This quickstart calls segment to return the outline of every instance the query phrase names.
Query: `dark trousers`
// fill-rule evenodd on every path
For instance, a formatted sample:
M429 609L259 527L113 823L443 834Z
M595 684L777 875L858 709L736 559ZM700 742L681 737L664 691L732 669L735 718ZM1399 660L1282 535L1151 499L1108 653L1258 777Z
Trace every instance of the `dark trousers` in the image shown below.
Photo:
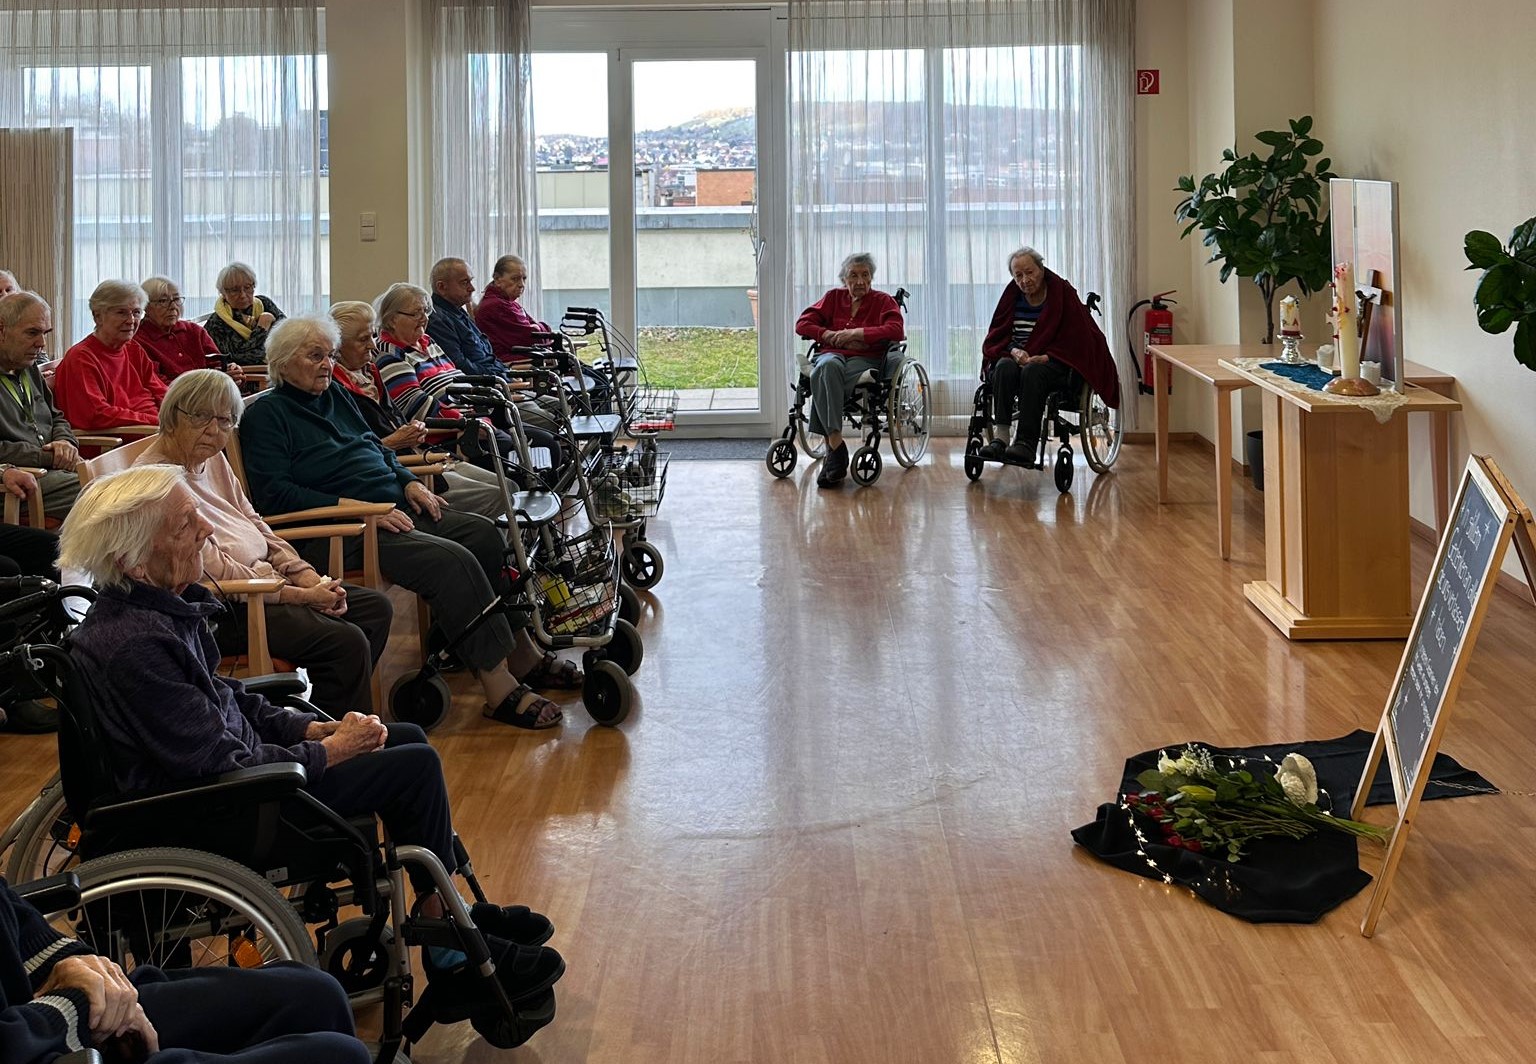
M1013 358L1005 356L997 361L991 373L991 385L993 397L994 422L1003 432L1014 421L1014 404L1018 403L1018 427L1015 439L1023 443L1038 442L1047 399L1050 394L1066 386L1070 379L1071 368L1054 359L1021 367Z
M56 581L60 578L56 568L58 545L58 536L53 532L29 527L0 524L0 557L9 558L15 565L0 568L0 575L27 575L46 576Z
M315 797L343 817L378 814L394 843L420 845L432 850L451 874L457 865L453 851L451 813L440 758L418 725L393 723L387 725L389 736L385 749L362 755L325 770L319 781L307 787ZM409 871L418 892L432 888L433 881L413 867Z
M371 674L388 641L394 610L383 592L347 584L347 611L341 618L326 616L304 605L266 605L268 645L272 655L306 669L313 687L313 702L335 716L353 710L371 712ZM222 654L243 654L248 648L247 611L237 603L228 617L220 620L215 636Z
M292 962L277 962L258 969L206 967L166 972L150 967L137 968L131 976L146 1014L157 1033L162 1049L145 1064L211 1064L222 1060L251 1064L367 1064L372 1058L365 1045L354 1036L352 1013L345 993L334 979L322 971Z

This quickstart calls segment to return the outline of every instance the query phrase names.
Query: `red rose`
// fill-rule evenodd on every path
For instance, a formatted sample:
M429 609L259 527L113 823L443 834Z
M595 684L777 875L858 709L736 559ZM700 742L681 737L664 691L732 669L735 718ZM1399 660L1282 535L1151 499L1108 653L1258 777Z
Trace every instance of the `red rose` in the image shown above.
M1175 833L1168 834L1167 842L1174 847L1182 847L1186 844L1181 836Z
M1202 843L1197 839L1191 839L1184 842L1184 847L1191 852L1200 853L1203 849Z

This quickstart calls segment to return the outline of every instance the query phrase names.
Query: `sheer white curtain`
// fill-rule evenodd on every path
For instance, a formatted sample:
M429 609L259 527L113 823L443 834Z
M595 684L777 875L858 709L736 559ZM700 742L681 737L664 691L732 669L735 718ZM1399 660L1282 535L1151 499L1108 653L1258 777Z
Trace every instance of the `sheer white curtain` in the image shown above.
M963 430L979 372L981 340L1007 276L1007 254L1026 243L1084 295L1095 290L1105 298L1105 331L1116 351L1114 322L1130 305L1133 266L1133 0L789 0L790 292L798 308L837 284L836 267L849 251L872 251L878 263L876 285L884 290L909 289L909 351L925 363L933 381L937 431ZM1122 366L1122 391L1135 395L1133 371Z
M529 0L424 0L430 76L431 179L430 244L435 258L451 255L465 259L481 284L489 279L492 263L503 254L516 253L528 263L531 284L520 302L534 309L541 305L537 261L536 184L530 81L532 66Z
M46 0L0 0L0 127L73 129L74 243L59 254L72 254L73 305L56 309L57 328L76 340L92 327L85 300L100 280L165 274L179 282L192 317L211 312L217 272L232 259L249 263L258 275L258 287L288 313L321 307L328 302L329 270L325 140L326 79L320 0L263 0L259 5L193 6L171 0L74 0L66 6ZM0 203L0 222L25 203Z

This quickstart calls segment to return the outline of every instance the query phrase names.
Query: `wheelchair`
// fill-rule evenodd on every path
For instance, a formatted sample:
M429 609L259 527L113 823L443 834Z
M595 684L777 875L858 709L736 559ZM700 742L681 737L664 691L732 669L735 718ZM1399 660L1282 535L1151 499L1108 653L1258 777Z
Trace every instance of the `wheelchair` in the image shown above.
M906 356L906 343L893 343L886 351L884 368L878 378L873 370L862 375L847 396L843 417L865 440L851 457L849 474L858 486L875 484L884 468L879 446L883 434L889 435L894 458L904 468L914 467L926 452L930 436L931 396L927 371L921 363ZM801 450L813 461L826 457L825 438L810 433L808 404L811 396L811 372L819 346L814 344L797 358L798 370L786 427L767 449L764 463L775 478L782 479L791 475ZM894 300L905 311L908 292L898 288Z
M1075 474L1073 436L1081 439L1087 464L1098 475L1106 474L1116 462L1123 440L1123 431L1119 411L1109 406L1089 385L1077 371L1073 370L1066 385L1047 396L1038 441L1038 451L1030 463L1019 463L1005 458L987 459L980 453L992 430L992 391L990 379L983 379L975 393L973 411L968 424L963 466L966 477L973 482L978 481L987 462L994 461L1001 465L1022 465L1026 468L1043 469L1047 451L1053 438L1058 444L1053 465L1054 484L1062 495L1070 492ZM1091 312L1098 312L1099 295L1090 291L1086 303Z
M421 846L392 844L372 816L344 818L306 792L303 767L289 762L242 769L156 794L125 796L114 793L109 746L66 651L60 646L20 644L0 654L0 669L25 671L60 704L60 781L48 786L8 835L16 840L11 867L20 882L66 871L78 878L79 897L44 911L52 924L123 967L256 966L283 959L324 968L338 980L356 1005L383 1003L377 1064L395 1061L435 1023L467 1020L489 1043L505 1049L521 1044L555 1017L554 983L564 971L563 961L512 995L499 978L489 948L441 860ZM416 993L408 946L461 949L469 965ZM406 914L405 868L422 869L432 880L447 912L441 920ZM486 901L466 852L455 837L456 872L468 884L477 903ZM291 696L302 684L292 676L273 676L259 685L269 693L287 692L291 705L315 711ZM36 855L47 850L52 862L37 866Z

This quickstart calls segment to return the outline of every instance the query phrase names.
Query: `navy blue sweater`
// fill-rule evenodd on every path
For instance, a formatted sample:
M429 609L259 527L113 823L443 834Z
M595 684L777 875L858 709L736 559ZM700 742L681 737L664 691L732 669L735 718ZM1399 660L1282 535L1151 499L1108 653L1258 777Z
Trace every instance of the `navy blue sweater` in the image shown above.
M283 708L245 690L241 682L216 675L220 653L206 621L221 608L207 589L191 584L181 596L136 581L127 589L105 588L71 640L71 656L92 698L103 731L111 743L115 785L120 793L163 791L175 784L266 763L297 762L305 767L311 785L319 779L326 765L326 751L320 742L302 738L315 715Z
M35 994L49 978L56 963L65 957L90 953L83 944L60 934L0 879L0 1064L32 1064L90 1046L88 1000L83 990L71 988L57 990L34 999Z
M438 345L463 373L505 378L508 370L494 355L490 341L473 321L466 308L454 306L440 295L434 294L432 298L432 310L427 326L427 332L432 342Z

